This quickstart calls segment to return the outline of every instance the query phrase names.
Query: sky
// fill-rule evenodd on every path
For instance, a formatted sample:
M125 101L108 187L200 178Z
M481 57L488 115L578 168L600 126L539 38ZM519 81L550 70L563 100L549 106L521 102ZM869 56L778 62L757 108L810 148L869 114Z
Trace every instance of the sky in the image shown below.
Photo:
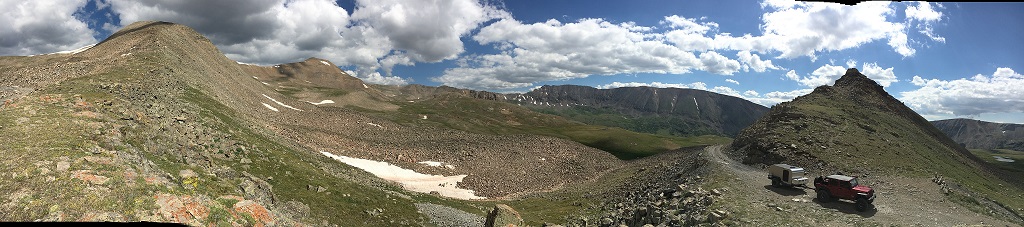
M853 6L821 2L717 0L676 1L672 0L625 1L595 0L341 0L0 0L6 9L0 12L0 56L42 54L76 49L99 42L126 25L142 20L159 20L188 25L209 38L227 57L239 62L267 65L295 62L314 57L330 60L348 73L369 83L398 85L409 84L440 85L505 93L525 92L544 85L576 84L603 88L639 86L693 88L739 97L769 107L805 94L822 85L830 85L852 66L880 84L885 90L929 120L964 118L1007 123L1024 123L1024 69L1024 3L863 2Z

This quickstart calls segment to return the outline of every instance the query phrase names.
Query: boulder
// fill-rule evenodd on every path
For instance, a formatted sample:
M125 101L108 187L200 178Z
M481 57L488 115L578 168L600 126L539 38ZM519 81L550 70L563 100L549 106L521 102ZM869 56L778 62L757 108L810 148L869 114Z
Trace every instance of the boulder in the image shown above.
M488 214L485 222L485 226L490 227L522 226L524 226L524 223L520 215L512 208L507 205L503 204L497 204Z

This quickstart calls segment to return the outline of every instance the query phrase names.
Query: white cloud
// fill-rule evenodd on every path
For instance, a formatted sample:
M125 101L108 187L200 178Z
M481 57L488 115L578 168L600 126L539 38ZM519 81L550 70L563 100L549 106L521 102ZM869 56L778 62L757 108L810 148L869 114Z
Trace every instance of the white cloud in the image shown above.
M929 2L916 2L917 6L909 6L905 9L905 13L908 24L915 24L921 34L923 34L936 42L945 43L945 38L937 35L934 33L932 25L942 20L943 13L935 10ZM936 3L936 7L942 8L941 4Z
M843 76L848 68L841 66L837 66L830 64L826 64L816 69L808 76L801 76L794 70L788 71L785 77L791 80L796 81L800 84L812 88L823 85L833 85L836 80ZM869 78L874 80L880 85L884 87L888 87L893 83L898 81L893 71L893 67L883 68L872 62L871 63L865 62L860 69L860 72ZM857 64L852 59L846 62L847 66Z
M852 59L848 59L846 63L846 66L849 68L855 68L857 63L857 61Z
M28 55L48 53L77 49L98 42L93 37L94 33L86 23L74 17L74 13L86 5L87 0L51 1L0 0L0 6L5 7L0 12L0 49L0 55Z
M919 113L931 115L977 116L981 114L1000 113L1024 113L1024 93L1020 87L1024 87L1024 77L1010 68L999 68L990 76L978 74L969 79L965 78L954 80L925 79L919 76L914 76L910 83L920 87L916 90L901 92L901 100Z
M784 69L765 57L793 59L804 55L814 59L819 52L852 49L867 43L884 41L902 56L912 56L915 52L905 31L914 26L934 41L945 42L931 27L942 20L941 4L917 3L906 8L906 17L893 21L898 4L867 2L850 7L831 3L810 3L776 0L762 2L761 35L719 33L719 24L702 17L697 19L676 15L665 16L656 27L645 27L632 22L613 23L601 18L587 18L567 23L553 19L539 23L525 23L515 19L511 14L483 0L435 0L413 1L387 0L356 0L355 9L344 9L331 0L227 0L207 2L164 0L111 0L97 2L103 7L109 7L120 24L105 24L93 29L113 29L140 20L163 20L188 25L211 39L231 59L265 65L300 61L309 57L321 57L342 66L356 66L355 76L366 80L393 83L409 80L392 75L392 68L399 65L415 65L421 62L456 61L459 67L444 70L443 75L430 79L451 86L481 89L513 89L531 87L537 82L562 80L599 75L631 74L635 73L682 74L698 71L727 75L742 71L763 72ZM86 1L77 0L56 4L49 2L0 0L7 8L30 9L0 11L0 54L22 54L74 49L95 42L91 37L93 31L72 16ZM500 54L465 54L465 36L483 45L492 45ZM818 83L815 77L803 78L807 84Z
M790 59L805 55L814 60L819 52L851 49L873 42L885 42L898 54L905 57L913 56L915 52L906 33L908 20L896 17L896 4L880 2L867 2L851 6L829 3L811 3L775 0L762 2L762 34L758 36L747 34L740 36L717 32L719 25L704 18L697 19L674 15L665 17L660 23L664 28L640 27L631 22L616 24L595 17L567 23L552 19L541 23L527 24L511 18L506 18L484 27L472 38L481 44L490 45L503 52L494 55L511 56L496 62L497 56L468 56L458 59L462 64L457 68L447 70L443 75L432 79L450 86L483 89L510 89L534 86L534 82L563 80L599 75L646 73L683 74L697 70L728 76L741 70L760 72L783 69L769 60L761 60L764 53L780 53L774 57ZM841 76L846 68L842 68L837 75L814 74L802 80L802 85L826 84ZM736 51L736 59L730 59L722 55L728 51Z
M904 56L912 56L915 50L906 43L905 24L886 20L896 12L888 2L863 2L853 6L846 6L836 3L824 3L796 2L780 0L769 0L762 3L762 7L774 10L762 15L764 36L755 38L770 39L769 48L782 52L781 58L792 58L800 56L808 56L814 59L816 52L825 51L834 51L854 48L873 41L887 39L889 44L898 53Z
M730 83L737 84L738 86L739 82L738 81L731 79L727 79L725 81Z
M708 51L700 54L700 57L702 65L701 70L722 75L731 75L736 72L740 69L740 64L738 61L729 59L716 52L712 51Z
M668 24L670 28L677 28L677 31L687 34L706 34L710 30L718 28L718 24L714 22L704 22L698 23L696 19L692 18L687 18L676 15L672 15L664 18L666 19L660 22L662 24Z
M596 88L603 89L607 89L623 87L645 87L668 88L688 88L706 90L706 84L702 82L698 82L687 84L673 83L651 82L653 83L633 82L613 82L608 84L596 86Z
M404 85L408 84L408 81L400 77L394 76L383 76L376 72L364 77L363 80L368 83L382 84L387 85Z
M823 85L831 85L846 72L847 68L840 66L835 66L830 64L826 64L816 69L808 76L802 76L797 74L795 70L791 70L787 72L786 76L788 79L796 81L800 84L811 88Z
M467 35L482 23L493 19L510 17L510 15L493 7L483 5L476 1L463 0L457 1L443 0L417 1L383 0L361 0L351 18L360 22L386 36L393 44L394 49L406 51L412 59L422 62L436 62L447 59L453 59L465 50L460 37Z
M562 80L586 77L592 75L607 75L625 73L685 74L695 69L708 69L720 74L731 74L739 68L739 63L714 52L703 53L700 59L695 55L659 41L648 39L647 29L641 28L631 23L614 24L600 19L584 19L571 23L563 23L554 19L541 23L526 24L512 19L502 19L481 29L472 39L483 44L494 44L503 53L487 55L472 55L460 59L461 67L445 70L444 75L432 79L448 86L492 89L509 89L533 86L533 82Z
M898 81L898 80L893 71L893 67L885 68L880 67L875 63L869 63L865 62L862 66L861 74L863 74L869 78L872 79L884 87L889 87L893 83Z
M799 89L791 91L773 91L762 95L755 91L751 90L746 91L741 95L734 95L736 96L761 105L765 106L770 107L776 104L792 100L797 97L811 93L814 90L809 88L807 89Z
M918 6L908 6L905 10L906 17L911 20L926 21L940 21L943 14L940 12L934 10L929 2L915 2Z
M743 71L747 72L749 68L752 69L756 72L764 72L769 69L776 70L782 69L781 68L773 64L771 60L761 60L760 56L756 54L752 54L748 51L739 51L737 54L738 60L743 64L742 67Z
M509 17L508 13L474 0L440 0L418 1L378 0L358 0L354 10L346 10L330 0L231 0L208 2L196 2L169 0L147 0L141 1L111 0L111 9L119 15L122 26L141 20L163 20L188 25L211 39L228 57L238 61L268 64L300 61L311 56L324 58L343 66L352 65L359 67L353 75L369 82L396 83L396 79L391 74L391 68L397 65L413 65L417 62L435 62L455 58L465 51L461 38L484 22L497 18ZM375 74L382 67L386 76Z
M748 90L743 93L745 97L746 96L755 96L753 97L759 96L759 93L753 90Z

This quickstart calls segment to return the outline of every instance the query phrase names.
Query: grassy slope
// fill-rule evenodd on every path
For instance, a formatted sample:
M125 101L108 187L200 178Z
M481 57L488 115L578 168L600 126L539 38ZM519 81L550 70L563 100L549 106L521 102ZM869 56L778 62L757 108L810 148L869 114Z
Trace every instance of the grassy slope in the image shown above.
M1003 149L970 149L971 153L986 162L1003 169L1019 173L1024 173L1024 151L1019 151ZM998 161L992 156L1002 156L1016 161L1014 162L1006 162Z
M643 157L678 148L729 142L729 138L714 136L680 137L633 132L622 128L590 125L572 121L556 116L538 113L525 108L507 103L454 96L444 96L427 101L409 102L395 102L402 107L398 112L380 112L398 123L432 125L479 133L498 134L531 134L551 136L575 141L585 145L607 151L621 159L627 160ZM428 119L421 119L425 114Z
M665 116L652 116L630 117L607 108L599 108L584 106L562 107L547 108L538 106L530 108L542 113L560 116L583 123L593 125L599 125L611 127L617 127L637 132L673 136L688 136L711 135L716 134L715 130L711 129L707 126L700 123L682 119L681 117Z

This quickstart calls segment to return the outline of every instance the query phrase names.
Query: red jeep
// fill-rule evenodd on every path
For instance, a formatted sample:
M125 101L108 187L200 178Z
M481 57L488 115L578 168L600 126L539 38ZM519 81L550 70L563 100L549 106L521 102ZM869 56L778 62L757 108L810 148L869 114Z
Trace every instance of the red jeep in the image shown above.
M858 184L857 178L843 175L830 175L825 177L820 176L814 179L814 184L818 200L824 203L837 199L842 199L855 201L857 211L866 211L875 198L874 190L870 187Z

